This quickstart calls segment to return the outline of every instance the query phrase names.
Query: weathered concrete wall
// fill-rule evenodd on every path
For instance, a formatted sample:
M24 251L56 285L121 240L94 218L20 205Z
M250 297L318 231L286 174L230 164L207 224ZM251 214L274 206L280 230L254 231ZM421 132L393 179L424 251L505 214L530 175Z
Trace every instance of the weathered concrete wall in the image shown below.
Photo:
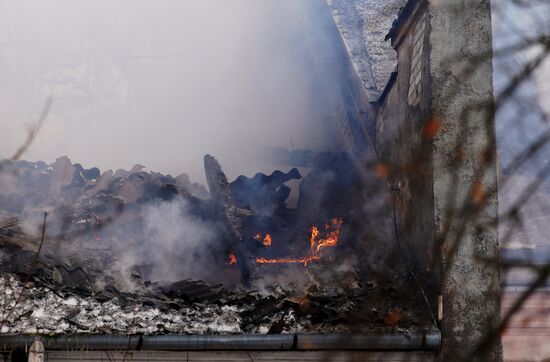
M443 122L443 129L433 141L434 169L434 204L436 236L442 244L442 264L443 268L441 289L445 314L441 324L443 340L443 356L456 358L467 356L498 325L500 309L499 300L499 286L498 255L497 230L495 226L480 228L481 223L495 221L497 217L496 170L494 119L493 109L491 12L489 0L455 0L451 1L431 0L429 6L431 32L429 36L430 52L430 71L432 94L432 114ZM497 337L479 360L487 361L500 360L502 356L500 341ZM473 66L473 59L481 55L481 61ZM465 215L461 209L469 210ZM456 253L450 253L455 247Z
M431 114L429 85L427 33L424 28L416 38L406 34L412 34L418 23L426 24L425 5L416 7L413 13L401 26L398 36L392 42L398 54L398 70L394 75L378 103L375 119L377 131L377 151L381 162L391 170L388 180L392 186L398 215L399 237L416 273L432 299L435 300L438 292L439 276L436 271L438 253L435 247L431 154L431 139L424 137L423 129ZM408 102L411 76L418 81L419 98L417 102Z

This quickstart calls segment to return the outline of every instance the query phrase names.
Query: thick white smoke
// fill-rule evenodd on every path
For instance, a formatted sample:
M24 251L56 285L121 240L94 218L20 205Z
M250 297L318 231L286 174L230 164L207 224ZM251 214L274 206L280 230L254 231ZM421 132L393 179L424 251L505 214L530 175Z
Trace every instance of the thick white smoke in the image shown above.
M186 211L186 202L178 197L173 201L150 205L144 208L143 213L144 223L143 227L145 244L141 248L144 255L142 262L147 262L154 265L151 276L153 280L177 281L183 278L209 279L213 276L212 269L213 263L211 249L216 243L220 244L220 236L216 231L216 225L198 219Z
M270 170L256 159L262 146L278 146L302 148L320 148L329 143L332 133L326 122L334 108L332 96L335 87L330 59L334 53L326 39L327 33L335 31L317 17L318 8L324 3L314 0L277 0L267 1L245 0L188 0L184 1L124 0L99 2L86 0L1 0L0 5L0 114L0 154L9 155L24 139L27 124L33 121L47 96L52 94L55 103L46 123L25 159L50 162L64 154L81 163L105 169L129 169L138 162L153 170L174 175L187 171L193 180L203 181L202 156L207 153L216 154L230 177Z

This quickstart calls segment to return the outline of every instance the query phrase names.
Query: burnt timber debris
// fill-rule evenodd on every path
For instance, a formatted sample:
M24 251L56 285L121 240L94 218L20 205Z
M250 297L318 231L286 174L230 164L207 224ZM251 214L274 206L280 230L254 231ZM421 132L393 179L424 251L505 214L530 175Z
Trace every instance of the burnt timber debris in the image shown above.
M209 192L202 186L191 182L186 174L175 177L144 171L144 166L136 165L129 171L122 170L101 172L96 168L87 169L63 156L51 165L21 161L6 165L2 172L10 186L0 193L0 271L3 276L0 288L0 310L14 310L2 323L2 333L14 334L29 333L61 334L70 333L146 334L337 333L395 329L408 330L428 328L427 318L418 292L388 245L376 251L371 247L368 256L360 257L365 245L354 245L353 240L366 238L372 229L351 234L362 220L358 181L364 182L346 155L322 153L308 161L311 168L304 178L295 167L287 172L276 171L269 175L259 173L251 178L240 176L230 183L217 160L209 154L203 159ZM154 271L160 266L148 262L146 253L157 252L143 247L155 234L147 234L143 226L148 216L142 210L163 205L176 205L176 215L200 221L217 230L216 241L198 255L197 264L207 260L210 264L206 277L177 274L178 265L173 261L186 256L174 250L174 259L166 259L174 273L167 281ZM311 224L323 223L336 215L345 219L341 247L329 249L320 260L305 267L301 264L256 264L255 259L308 255ZM36 224L31 223L44 209L49 211L47 239L34 268L28 268L38 251L39 237L32 233ZM285 184L290 181L299 181L300 195L295 209L287 206L290 188ZM268 247L253 236L257 233L273 235L273 247ZM388 325L385 321L387 314L399 310L399 323ZM228 262L230 252L236 259L236 266ZM125 261L128 252L136 257L129 262ZM380 225L373 214L371 222ZM321 227L320 236L329 233Z
M207 182L212 196L217 205L221 208L225 222L228 227L230 237L232 241L227 249L233 249L236 254L237 264L241 273L241 278L247 286L250 276L250 267L248 261L250 256L243 246L244 235L242 217L248 213L244 210L240 209L236 206L226 177L218 161L211 155L204 156L204 165Z

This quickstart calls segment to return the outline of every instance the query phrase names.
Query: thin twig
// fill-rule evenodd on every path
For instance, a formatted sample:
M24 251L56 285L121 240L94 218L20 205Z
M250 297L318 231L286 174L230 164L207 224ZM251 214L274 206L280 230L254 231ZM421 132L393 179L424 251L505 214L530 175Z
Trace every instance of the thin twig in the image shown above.
M41 128L50 111L53 100L54 99L50 96L47 98L41 113L37 121L34 125L30 127L27 137L25 141L16 151L10 159L12 162L19 160L22 155L26 152L34 140Z

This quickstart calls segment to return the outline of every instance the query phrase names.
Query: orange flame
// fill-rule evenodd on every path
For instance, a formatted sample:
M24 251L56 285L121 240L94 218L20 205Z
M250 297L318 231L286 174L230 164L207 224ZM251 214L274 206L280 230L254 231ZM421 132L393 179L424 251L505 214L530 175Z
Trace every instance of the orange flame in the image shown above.
M311 255L295 259L292 258L288 259L284 258L276 259L256 258L256 262L262 264L287 263L301 263L307 266L310 262L321 259L321 249L327 247L334 247L338 243L343 223L342 219L338 218L332 218L331 225L325 224L324 226L327 233L326 238L317 239L320 233L318 229L315 225L312 225L311 230L310 243ZM265 246L271 245L271 236L267 233L264 242ZM269 235L268 243L265 242Z
M270 234L268 233L266 233L265 238L263 240L263 245L266 246L271 246L272 242L272 238Z
M259 241L262 240L262 233L258 232L253 236L253 240L254 239Z
M332 219L332 224L334 228L334 230L330 231L328 234L327 238L319 240L319 241L316 248L316 252L319 252L322 248L327 247L331 247L337 245L339 238L341 230L342 223L342 219L339 219L336 218Z
M232 253L231 252L228 256L229 260L227 264L230 265L236 264L237 263L237 259L235 255Z
M311 250L311 254L314 255L315 253L315 238L319 235L319 231L318 228L313 225L312 225L311 229L310 246Z

